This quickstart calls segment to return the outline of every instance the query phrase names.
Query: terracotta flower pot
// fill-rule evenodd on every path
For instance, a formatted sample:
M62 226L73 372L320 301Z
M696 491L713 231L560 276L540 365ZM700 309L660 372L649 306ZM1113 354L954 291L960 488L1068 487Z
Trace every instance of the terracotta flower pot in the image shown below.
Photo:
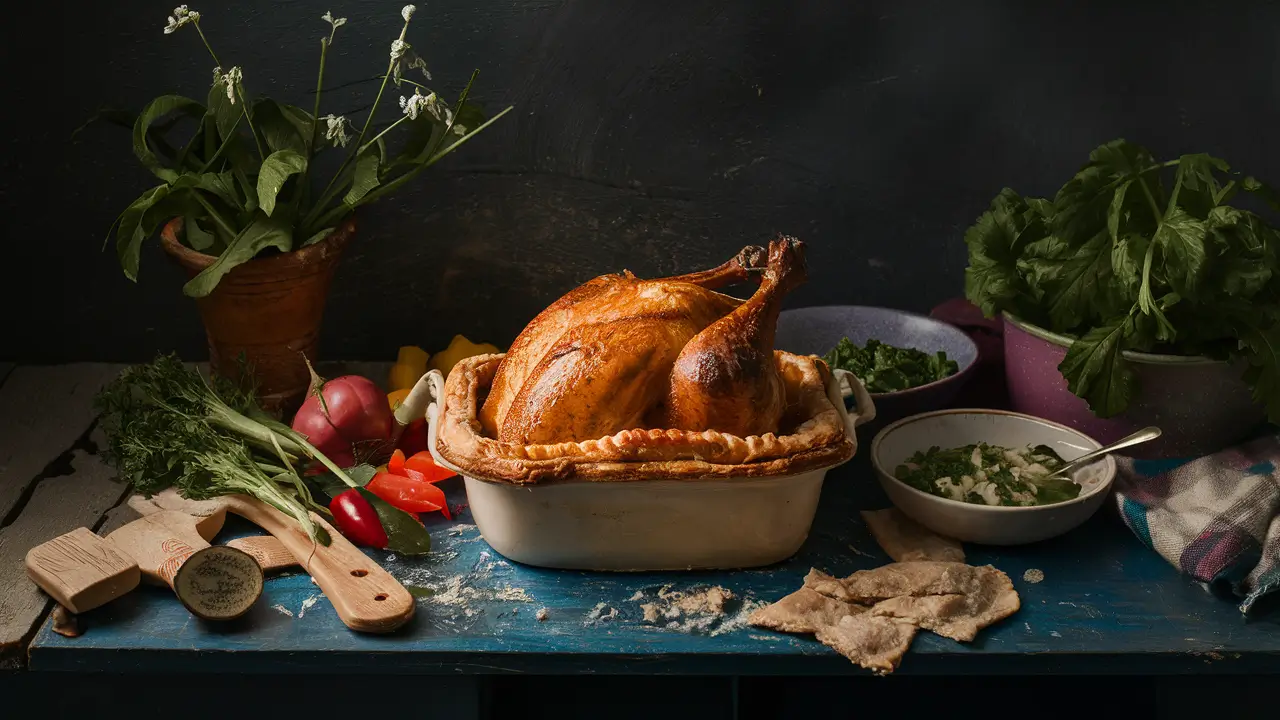
M229 271L210 294L196 300L206 331L211 371L225 377L236 377L241 352L253 369L261 401L271 408L288 411L296 408L305 396L310 380L303 356L315 360L321 321L332 277L342 252L356 230L354 219L348 219L323 241L292 252L256 258ZM216 257L193 250L178 241L183 221L179 216L165 225L161 233L162 248L193 277L214 262Z

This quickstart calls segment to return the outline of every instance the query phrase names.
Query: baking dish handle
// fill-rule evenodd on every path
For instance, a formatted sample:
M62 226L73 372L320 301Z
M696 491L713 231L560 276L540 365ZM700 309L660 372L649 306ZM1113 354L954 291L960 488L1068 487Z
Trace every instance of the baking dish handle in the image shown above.
M439 408L439 399L443 396L444 386L444 377L440 371L433 369L423 375L411 390L409 394L394 413L399 429L418 419L426 418L428 427L428 448L436 464L449 470L462 474L460 470L442 457L437 451L436 442Z
M838 383L841 400L838 405L842 410L844 406L843 399L852 396L855 401L854 411L847 416L852 427L857 427L876 419L876 409L872 398L859 378L852 372L842 369L833 369L832 372Z

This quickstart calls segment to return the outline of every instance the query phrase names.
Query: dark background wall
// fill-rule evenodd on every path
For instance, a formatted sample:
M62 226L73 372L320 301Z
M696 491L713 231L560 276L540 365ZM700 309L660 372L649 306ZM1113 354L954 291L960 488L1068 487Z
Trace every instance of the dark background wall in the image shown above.
M1066 180L1096 144L1123 135L1163 155L1206 150L1271 181L1279 181L1280 3L1263 1L1109 2L994 0L431 0L422 4L410 36L451 96L474 67L482 70L475 96L491 108L514 104L517 109L408 191L367 208L358 239L339 271L326 320L323 352L328 358L390 357L402 343L439 347L454 333L507 343L533 314L570 287L600 273L627 268L649 277L707 267L780 230L809 243L812 277L790 304L867 303L923 310L960 290L966 255L961 234L1002 186L1049 194ZM10 332L0 334L0 359L28 362L147 359L157 348L202 356L202 333L193 304L179 293L182 279L153 243L144 254L139 285L126 281L101 241L114 216L151 181L133 159L125 132L102 126L69 143L70 132L102 104L138 108L159 93L205 94L212 65L191 29L164 36L165 2L67 2L31 4L4 24L3 280L0 299ZM380 73L399 22L400 0L236 1L193 4L225 65L242 65L249 89L308 107L324 9L349 18L332 55L329 78L338 85ZM367 82L333 94L322 113L348 111L373 98Z

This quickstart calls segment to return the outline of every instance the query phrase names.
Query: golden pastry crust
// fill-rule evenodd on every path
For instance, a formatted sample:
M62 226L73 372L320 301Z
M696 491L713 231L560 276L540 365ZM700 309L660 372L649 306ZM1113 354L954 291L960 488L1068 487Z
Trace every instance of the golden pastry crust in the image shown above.
M742 437L717 432L652 429L627 430L594 440L540 445L518 445L500 442L484 434L478 412L504 354L474 356L458 363L450 373L438 403L436 449L449 462L471 477L522 484L562 480L622 481L650 479L692 480L710 478L783 476L836 465L853 457L857 441L847 433L839 395L834 395L829 371L821 359L776 351L775 356L786 389L788 410L782 424L787 433Z

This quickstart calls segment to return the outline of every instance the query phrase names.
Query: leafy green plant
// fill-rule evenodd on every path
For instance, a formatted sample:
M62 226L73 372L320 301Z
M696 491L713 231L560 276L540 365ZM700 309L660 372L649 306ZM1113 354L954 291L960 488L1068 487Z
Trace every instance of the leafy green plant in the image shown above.
M1280 198L1272 188L1253 177L1233 172L1225 161L1201 153L1165 162L1156 161L1148 150L1120 138L1092 151L1089 162L1050 199L1026 198L1005 187L964 236L970 253L965 283L967 297L990 316L1004 311L1074 340L1059 368L1072 392L1087 400L1095 415L1106 418L1124 412L1137 389L1134 374L1123 354L1126 350L1207 357L1247 363L1244 377L1273 422L1280 418L1280 235L1261 215L1227 204L1242 190L1276 209Z
M328 52L346 18L322 17L329 25L328 37L322 37L316 91L311 112L267 98L250 98L240 66L225 70L200 26L201 15L184 5L175 8L163 32L168 35L190 24L199 36L216 65L206 102L168 94L151 101L135 118L115 111L102 116L132 126L133 149L140 162L163 182L141 194L113 223L119 260L125 275L136 282L141 246L169 218L183 217L182 241L194 250L217 256L217 260L185 285L184 294L196 297L208 295L229 270L263 253L291 251L323 240L358 207L388 196L508 112L511 106L489 119L468 98L476 72L452 107L424 84L405 78L406 71L416 70L428 81L432 80L425 63L405 40L416 7L405 5L401 33L391 44L389 60L375 99L358 131L345 117L319 114ZM389 82L413 87L413 95L399 97L401 117L375 133L373 122ZM319 155L334 149L346 151L333 177L317 191L311 177ZM195 126L187 140L176 143L169 138L176 128Z

